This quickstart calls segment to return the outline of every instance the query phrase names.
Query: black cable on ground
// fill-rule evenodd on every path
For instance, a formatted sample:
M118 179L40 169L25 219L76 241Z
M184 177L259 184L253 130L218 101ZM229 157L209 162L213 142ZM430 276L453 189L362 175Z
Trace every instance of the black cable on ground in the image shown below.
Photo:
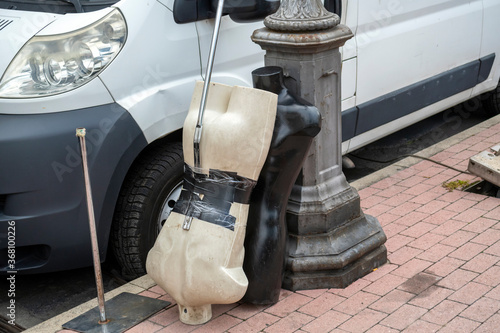
M395 162L402 159L402 158L411 157L422 159L439 165L450 169L461 173L472 175L470 172L457 169L451 166L442 163L431 159L426 157L411 154L401 155L400 157L396 158L386 161L380 161L362 157L350 153L349 155L359 159L371 162L384 164L391 163Z

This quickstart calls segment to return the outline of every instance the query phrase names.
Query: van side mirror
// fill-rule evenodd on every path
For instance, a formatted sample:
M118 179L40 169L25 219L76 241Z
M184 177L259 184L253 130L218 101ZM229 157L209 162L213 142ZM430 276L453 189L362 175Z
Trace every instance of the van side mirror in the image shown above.
M229 15L231 19L237 22L247 22L261 20L273 13L279 8L280 0L225 0L223 12L224 15ZM174 19L176 23L186 23L198 21L215 17L218 0L175 0L173 9Z

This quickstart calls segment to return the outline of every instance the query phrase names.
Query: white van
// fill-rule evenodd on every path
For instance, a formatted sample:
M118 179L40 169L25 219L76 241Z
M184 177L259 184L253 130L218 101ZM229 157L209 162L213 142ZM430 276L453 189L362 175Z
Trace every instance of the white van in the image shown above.
M92 265L81 162L75 131L76 127L86 127L90 171L101 255L105 259L109 245L129 279L143 274L146 255L179 194L183 170L181 130L195 82L203 77L214 21L204 18L203 6L210 0L183 0L198 5L197 22L179 24L174 21L174 0L0 0L0 271L7 271L7 223L15 221L16 270L34 273L46 272ZM500 73L496 55L500 50L499 28L500 2L496 0L325 0L326 7L338 13L355 34L342 50L343 62L342 85L343 153L348 152L479 94L495 92L487 98L493 111L498 111L496 96ZM263 65L263 52L249 37L262 23L236 23L227 15L223 20L213 76L214 81L234 85L251 86L251 71ZM257 4L265 0L247 0Z

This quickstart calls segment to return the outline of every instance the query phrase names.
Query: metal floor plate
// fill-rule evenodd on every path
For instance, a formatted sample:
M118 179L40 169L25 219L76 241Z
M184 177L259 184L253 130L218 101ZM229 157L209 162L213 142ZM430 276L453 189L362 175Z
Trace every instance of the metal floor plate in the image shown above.
M98 306L92 309L72 320L62 325L61 327L79 332L92 333L121 333L143 321L150 316L171 304L170 302L160 300L134 294L124 292L105 302L106 316L109 321L107 324L99 324L100 313Z

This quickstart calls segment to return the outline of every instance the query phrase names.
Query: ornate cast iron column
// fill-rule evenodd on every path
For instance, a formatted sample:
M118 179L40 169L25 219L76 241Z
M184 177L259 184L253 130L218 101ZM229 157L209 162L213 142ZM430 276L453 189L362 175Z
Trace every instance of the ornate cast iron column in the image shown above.
M316 106L322 114L322 129L314 141L306 161L293 189L288 203L287 222L289 237L284 287L293 290L337 287L344 287L386 262L385 235L377 219L362 213L358 192L347 183L341 168L341 129L340 90L341 57L339 48L354 35L347 26L341 24L338 15L328 12L320 0L283 0L277 12L264 20L265 27L255 31L251 39L266 51L265 62L267 66L279 66L283 68L287 88Z

